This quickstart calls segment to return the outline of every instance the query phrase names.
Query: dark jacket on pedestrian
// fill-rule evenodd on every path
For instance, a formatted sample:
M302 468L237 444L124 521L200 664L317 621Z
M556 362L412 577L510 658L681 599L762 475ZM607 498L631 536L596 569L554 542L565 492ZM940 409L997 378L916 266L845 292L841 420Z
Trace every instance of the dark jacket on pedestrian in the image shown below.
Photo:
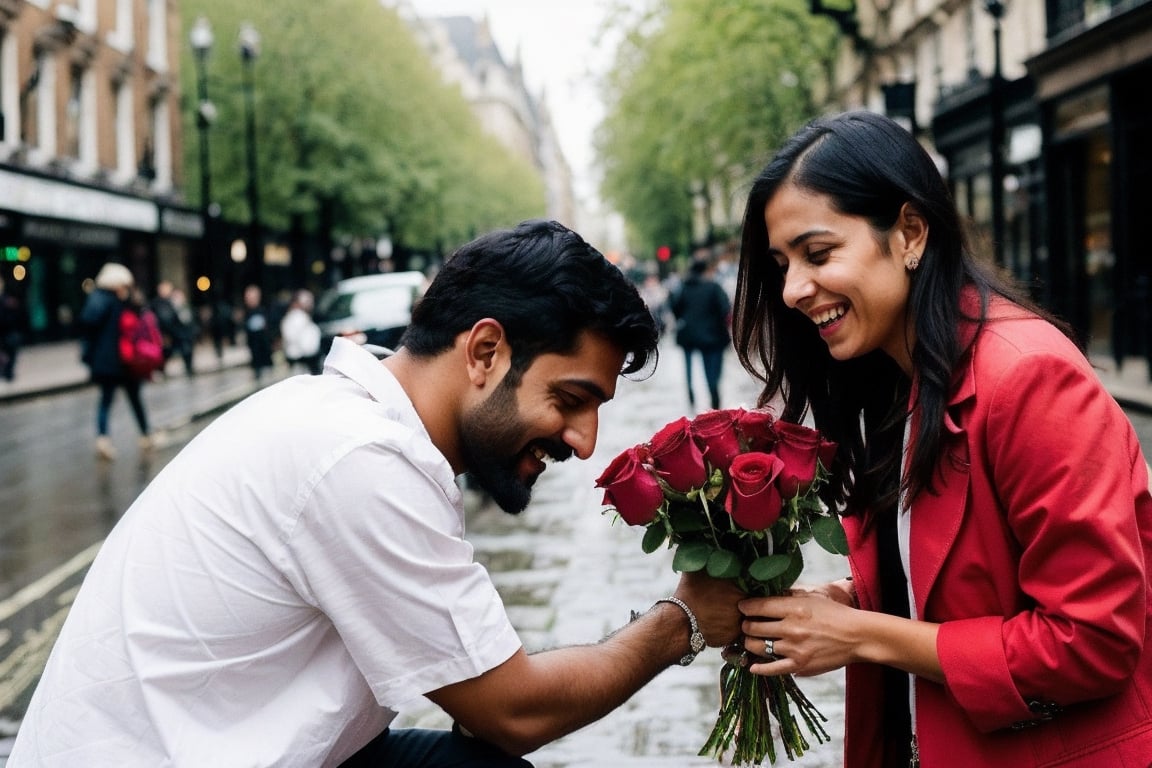
M706 266L698 266L698 262L671 299L671 308L676 318L676 343L683 348L709 350L724 347L730 343L729 328L731 305L728 295L719 284L705 276Z
M89 366L92 379L121 377L127 375L119 354L119 319L125 304L110 290L96 288L89 293L80 316L82 331L82 361Z

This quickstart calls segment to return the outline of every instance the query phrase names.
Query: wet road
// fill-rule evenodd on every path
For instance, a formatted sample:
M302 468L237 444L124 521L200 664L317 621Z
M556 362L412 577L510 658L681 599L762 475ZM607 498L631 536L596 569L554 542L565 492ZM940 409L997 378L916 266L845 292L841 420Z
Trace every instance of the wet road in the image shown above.
M113 463L97 460L93 450L97 393L95 388L4 404L0 413L0 568L0 737L18 721L79 583L104 537L146 484L207 420L191 421L190 415L211 413L221 402L229 402L252 389L251 372L238 368L145 385L144 400L151 424L164 444L154 450L141 451L138 445L139 432L122 391L113 404L109 433L120 457Z

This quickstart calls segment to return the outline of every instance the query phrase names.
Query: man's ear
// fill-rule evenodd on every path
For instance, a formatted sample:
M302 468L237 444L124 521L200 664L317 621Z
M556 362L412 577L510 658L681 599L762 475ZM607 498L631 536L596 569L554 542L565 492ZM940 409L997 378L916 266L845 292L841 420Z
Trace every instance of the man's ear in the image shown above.
M470 382L476 387L483 387L492 376L499 380L510 366L510 351L502 325L494 319L486 318L479 321L465 334L463 342L463 352Z

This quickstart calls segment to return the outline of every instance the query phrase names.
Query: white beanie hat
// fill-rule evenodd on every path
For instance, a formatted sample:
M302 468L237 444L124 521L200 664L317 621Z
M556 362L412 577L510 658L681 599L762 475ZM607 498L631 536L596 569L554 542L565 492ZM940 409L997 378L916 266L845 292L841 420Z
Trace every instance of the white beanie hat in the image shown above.
M134 283L134 279L128 268L118 263L109 262L103 266L95 279L96 287L108 290L113 290L123 287L131 287Z

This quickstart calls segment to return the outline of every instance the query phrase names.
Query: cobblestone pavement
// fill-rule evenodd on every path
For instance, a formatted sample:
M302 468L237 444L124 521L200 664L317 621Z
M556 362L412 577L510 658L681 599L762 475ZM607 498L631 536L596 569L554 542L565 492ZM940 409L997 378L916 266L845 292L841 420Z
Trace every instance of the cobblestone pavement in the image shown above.
M570 644L595 642L627 621L630 609L645 609L673 588L677 578L671 568L671 552L644 555L640 547L641 530L628 527L601 512L601 492L594 488L594 480L617 453L646 439L671 420L689 414L682 357L678 348L665 346L656 373L645 382L620 381L615 400L602 408L599 443L592 459L551 466L538 482L530 508L516 519L478 502L468 517L469 535L479 559L487 564L529 652ZM721 660L717 649L709 649L689 667L668 669L623 706L605 718L528 756L538 768L618 768L715 766L715 759L696 756L715 721ZM842 765L843 674L837 673L801 681L801 687L827 718L831 742L817 745L793 763L778 753L777 765L829 768ZM726 359L722 384L722 407L752 406L758 389L731 355ZM847 563L812 546L802 581L817 583L847 574ZM403 713L397 725L448 726L445 716L432 705L421 705Z

